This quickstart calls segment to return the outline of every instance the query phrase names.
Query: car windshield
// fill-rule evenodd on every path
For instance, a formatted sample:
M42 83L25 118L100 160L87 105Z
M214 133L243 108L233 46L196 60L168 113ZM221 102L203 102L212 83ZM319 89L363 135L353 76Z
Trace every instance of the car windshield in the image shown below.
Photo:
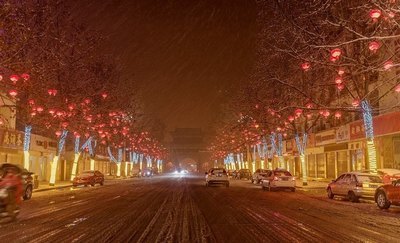
M285 171L275 171L274 174L276 176L293 176L289 173L291 172Z
M223 169L216 169L212 170L212 173L218 174L219 173L225 173L227 172Z
M360 182L378 183L382 183L382 179L378 176L370 175L358 175L357 177Z
M95 173L91 172L82 172L80 175L82 177L91 176Z

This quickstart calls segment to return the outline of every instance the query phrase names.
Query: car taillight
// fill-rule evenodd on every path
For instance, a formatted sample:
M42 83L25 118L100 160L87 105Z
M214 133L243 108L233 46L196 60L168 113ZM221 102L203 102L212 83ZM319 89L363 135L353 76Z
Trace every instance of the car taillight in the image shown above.
M297 179L294 177L292 177L292 181L295 181Z
M275 176L273 180L276 181L280 180L279 179L279 178Z

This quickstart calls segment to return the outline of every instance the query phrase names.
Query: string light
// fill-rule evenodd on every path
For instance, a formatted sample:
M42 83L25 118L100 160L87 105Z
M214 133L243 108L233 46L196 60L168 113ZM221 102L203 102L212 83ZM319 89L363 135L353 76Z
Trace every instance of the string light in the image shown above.
M30 142L32 126L31 125L27 125L26 127L25 125L24 141L24 147L23 145L24 151L29 151L30 146Z
M368 102L369 101L363 100L361 103L361 104L363 115L364 124L365 128L366 138L370 140L373 140L374 136L373 127L373 120L371 112L371 108Z

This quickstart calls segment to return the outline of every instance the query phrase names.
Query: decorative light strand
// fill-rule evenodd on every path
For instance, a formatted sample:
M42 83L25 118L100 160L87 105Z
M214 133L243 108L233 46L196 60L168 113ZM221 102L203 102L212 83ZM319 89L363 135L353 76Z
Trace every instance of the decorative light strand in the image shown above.
M75 154L78 154L79 152L80 138L81 137L77 136L75 138L75 143L74 150Z
M363 111L363 117L365 129L366 138L369 140L373 140L374 136L373 125L373 119L370 105L368 101L364 100L361 103L362 113Z
M32 127L31 125L27 125L25 126L24 141L24 148L23 146L24 151L29 151L30 145L31 133Z
M111 151L111 149L108 145L107 150L108 154L110 158L110 160L116 163L117 161L113 155Z
M59 141L58 148L58 155L62 153L62 151L64 148L65 143L68 132L67 130L63 130L62 134Z

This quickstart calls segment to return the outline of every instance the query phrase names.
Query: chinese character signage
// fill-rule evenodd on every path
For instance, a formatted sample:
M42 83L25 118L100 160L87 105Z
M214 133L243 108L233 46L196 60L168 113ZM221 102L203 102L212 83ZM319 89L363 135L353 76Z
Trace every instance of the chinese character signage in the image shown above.
M336 129L336 141L337 143L349 141L350 137L350 125L346 124L348 125L341 126Z
M23 132L18 131L14 130L8 130L0 129L0 146L10 148L18 149L22 149L23 147Z

